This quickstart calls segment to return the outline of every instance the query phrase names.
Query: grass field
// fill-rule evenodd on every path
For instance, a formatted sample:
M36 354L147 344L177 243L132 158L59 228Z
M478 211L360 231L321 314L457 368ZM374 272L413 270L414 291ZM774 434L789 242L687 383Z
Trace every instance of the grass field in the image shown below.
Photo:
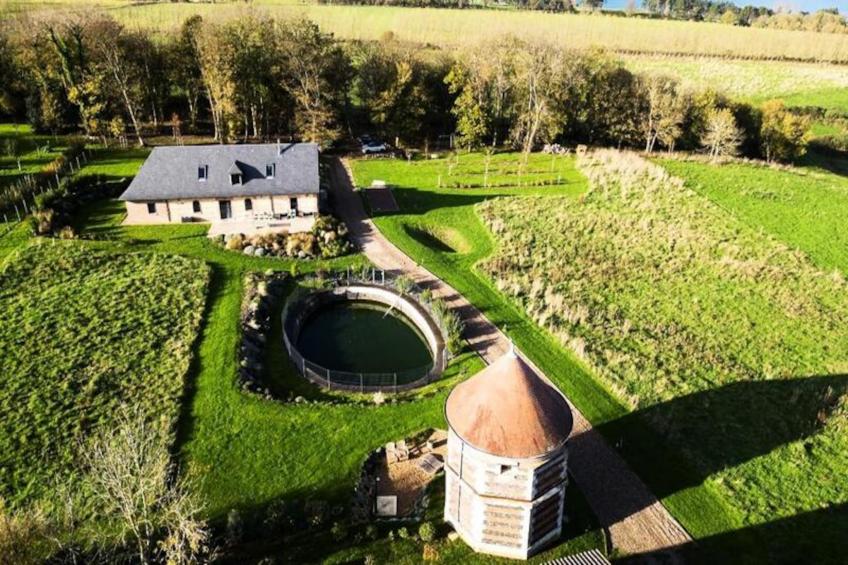
M845 212L848 208L848 178L842 175L812 169L780 170L744 164L724 164L720 166L688 161L662 160L662 165L673 174L685 180L687 186L737 216L743 221L806 253L817 266L826 271L837 269L848 276L848 235L843 228Z
M715 89L735 99L757 104L769 99L782 99L790 106L814 106L848 112L848 74L842 66L783 61L770 61L766 63L759 61L729 60L699 57L624 56L626 67L634 71L668 75L676 78L693 90Z
M431 161L414 163L357 160L352 164L360 186L378 178L394 184L402 213L376 218L380 228L394 243L463 292L527 352L604 432L623 443L628 459L695 537L711 540L703 545L722 553L741 552L763 559L761 535L779 535L773 554L816 545L815 556L834 559L834 536L845 523L843 514L833 520L816 513L823 505L841 509L845 502L836 477L844 472L845 408L828 404L842 395L845 381L837 376L785 381L773 386L756 379L734 384L724 376L717 378L676 372L672 365L630 375L637 388L617 387L625 397L640 393L655 395L629 416L619 416L621 409L566 350L553 344L552 336L520 313L525 309L550 329L559 298L542 288L545 280L567 277L573 287L599 299L623 280L614 275L641 263L612 257L629 249L621 242L605 245L583 237L581 233L600 235L616 223L603 208L590 208L574 198L586 189L585 180L572 171L570 195L559 189L446 190L437 188L440 163ZM779 304L800 309L792 315L816 315L804 329L780 327L779 314L762 301L749 303L752 293L734 294L733 287L706 284L695 309L684 300L692 285L641 283L651 271L630 273L634 292L652 297L659 316L692 315L691 328L711 328L709 340L727 339L718 327L708 323L709 304L722 313L740 308L727 322L750 315L759 325L746 331L785 336L795 347L748 339L755 347L736 340L739 356L718 357L704 364L708 374L714 364L775 357L774 375L780 374L780 362L794 366L800 376L815 368L835 376L844 370L838 348L807 342L807 332L816 327L822 342L833 343L832 324L846 312L840 293L827 289L825 296L837 311L803 310L812 303L784 294ZM606 363L623 362L627 353L658 358L674 348L658 343L640 346L635 336L613 343L602 341L617 325L602 325L606 315L621 316L627 305L615 299L608 308L586 310L591 313L585 324L597 319L603 328L580 346L585 351L595 346ZM474 212L474 204L497 195L506 196L527 195L533 198L500 198L477 206L483 210L505 210L516 227L508 241L496 247ZM502 281L500 287L514 299L508 301L474 265L493 252L516 258L515 280ZM654 452L634 430L646 423L677 440L677 455ZM433 241L445 228L459 233L470 246L464 254ZM567 221L569 210L584 210L589 231L581 232ZM813 276L815 287L838 284L826 273ZM469 169L480 169L480 156L462 156ZM755 229L735 226L753 240L763 244ZM581 316L581 309L564 301L562 311ZM647 239L641 248L646 261L653 257ZM543 274L533 271L533 265L550 261ZM666 258L653 262L652 270L667 268ZM596 260L584 269L579 259L585 255ZM801 522L792 519L796 514L805 516L803 529L793 532ZM526 303L532 299L549 306L537 309ZM789 419L780 406L793 405ZM414 236L422 232L434 234L430 240ZM683 331L673 343L686 344ZM680 454L697 468L678 462ZM718 210L720 221L734 223ZM780 527L770 521L783 517ZM792 289L791 277L782 283ZM809 264L801 270L816 272ZM807 345L810 350L794 358ZM595 366L592 354L585 358Z
M643 19L581 14L554 14L530 11L425 9L372 6L366 7L321 5L280 0L256 0L251 7L276 16L306 16L337 36L346 39L376 39L390 31L401 39L441 46L458 46L505 34L523 35L525 29L533 29L535 38L551 40L574 47L604 46L609 49L634 52L688 54L774 59L785 58L801 60L845 62L848 58L848 36L730 26L710 23ZM84 0L73 4L66 1L43 3L49 9L82 9L87 6L99 6L131 26L141 25L161 30L172 29L190 15L198 13L214 21L237 17L247 9L242 3L195 4L175 3L138 4L113 0ZM39 3L14 2L5 9L9 14L25 9L39 10Z
M30 245L5 261L0 278L0 369L3 379L0 396L0 495L13 502L47 496L51 485L67 478L68 471L74 467L78 442L97 429L108 425L119 404L133 405L174 433L180 409L180 403L193 345L203 309L208 272L201 262L159 255L112 254L91 251L75 243L50 244Z

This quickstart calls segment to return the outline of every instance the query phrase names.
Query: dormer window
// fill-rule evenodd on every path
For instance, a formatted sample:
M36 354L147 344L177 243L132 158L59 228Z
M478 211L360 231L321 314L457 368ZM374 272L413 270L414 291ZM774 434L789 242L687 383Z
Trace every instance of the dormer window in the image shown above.
M205 182L208 178L208 165L200 165L198 168L198 181Z
M230 175L231 177L231 184L234 185L241 185L242 183L242 175L239 173L234 173Z
M274 163L266 165L266 177L267 179L271 179L275 177L275 171L276 167Z

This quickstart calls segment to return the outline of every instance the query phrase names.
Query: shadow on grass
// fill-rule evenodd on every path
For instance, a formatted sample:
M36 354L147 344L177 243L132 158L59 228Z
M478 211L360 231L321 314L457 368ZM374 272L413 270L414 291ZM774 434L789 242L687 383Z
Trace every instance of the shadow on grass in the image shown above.
M194 419L192 414L193 398L197 388L197 380L200 374L202 361L200 350L210 328L210 316L220 300L226 296L227 276L235 276L231 273L226 273L224 269L211 263L207 263L210 270L209 281L204 309L192 348L192 354L180 401L180 411L177 423L176 437L172 449L172 456L177 457L185 444L192 436L194 429Z
M848 152L839 150L814 141L810 145L807 154L801 159L799 164L808 167L815 167L823 169L835 174L843 176L848 176Z
M403 228L407 235L422 245L438 252L449 253L456 253L455 249L432 233L420 227L404 224Z
M600 426L599 430L619 451L648 485L652 494L660 499L702 483L713 474L742 464L788 443L810 439L820 430L837 407L841 396L848 393L848 375L828 375L792 379L733 383L716 389L695 393L656 404ZM720 536L709 546L714 553L723 548L730 557L744 545L748 553L760 551L768 545L743 532L730 537ZM614 516L606 518L612 523L622 520L653 503L653 496L644 499L621 496ZM848 520L843 510L840 521L843 532L848 531ZM814 443L805 440L804 447L813 457ZM658 472L656 461L662 461L662 473ZM826 553L835 549L819 547L819 551ZM718 547L724 541L732 542L725 548ZM811 484L818 479L809 477Z
M837 564L846 563L843 549L848 531L848 504L843 503L758 525L712 536L669 550L631 556L616 561L617 565L634 565L646 563L692 563L696 564L731 563L798 563Z

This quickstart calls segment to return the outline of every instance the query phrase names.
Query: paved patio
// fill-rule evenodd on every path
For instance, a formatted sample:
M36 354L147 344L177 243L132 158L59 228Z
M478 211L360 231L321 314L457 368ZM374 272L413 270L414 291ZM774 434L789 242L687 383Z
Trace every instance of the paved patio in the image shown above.
M231 234L239 234L252 235L264 233L290 233L310 231L316 218L312 217L300 217L280 219L268 219L270 218L239 220L226 220L212 223L208 233L209 237Z

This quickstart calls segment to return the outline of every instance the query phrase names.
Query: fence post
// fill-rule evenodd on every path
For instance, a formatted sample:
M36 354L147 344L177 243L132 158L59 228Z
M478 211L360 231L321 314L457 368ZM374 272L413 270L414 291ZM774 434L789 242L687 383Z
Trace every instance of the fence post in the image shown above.
M82 167L80 167L79 156L76 157L77 170L78 170Z
M328 389L332 389L331 388L330 371L328 367L326 370L326 375L327 385Z
M25 212L25 214L27 214L29 213L25 198L22 199L22 204L24 208Z
M359 374L360 380L360 393L363 393L364 391L364 378L363 373L361 373Z
M397 394L397 375L396 371L393 375L394 379L394 393Z
M13 204L17 217L17 219L20 223L21 219L20 213L16 204Z

